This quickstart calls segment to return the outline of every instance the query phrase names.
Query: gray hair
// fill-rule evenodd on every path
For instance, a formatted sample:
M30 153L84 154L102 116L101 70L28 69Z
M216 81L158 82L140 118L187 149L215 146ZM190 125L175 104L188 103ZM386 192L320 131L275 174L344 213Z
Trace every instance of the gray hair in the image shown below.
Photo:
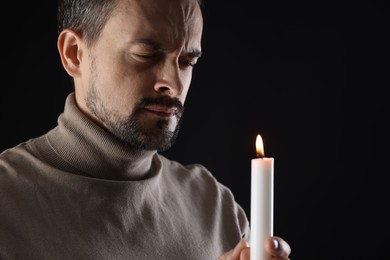
M88 45L93 45L99 36L103 28L118 4L120 0L58 0L57 19L57 29L59 33L65 29L70 28L84 37ZM203 0L197 0L202 9L203 4Z

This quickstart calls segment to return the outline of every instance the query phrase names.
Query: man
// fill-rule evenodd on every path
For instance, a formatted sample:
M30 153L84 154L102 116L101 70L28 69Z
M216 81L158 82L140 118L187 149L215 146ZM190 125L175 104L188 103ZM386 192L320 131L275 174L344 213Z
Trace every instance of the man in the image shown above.
M201 54L202 14L198 0L122 0L96 1L64 0L59 2L58 20L59 24L58 50L65 70L73 78L74 90L66 99L64 113L59 116L57 126L46 134L4 151L0 156L0 259L127 259L249 259L249 225L245 212L235 201L231 191L221 184L201 165L183 165L167 159L158 153L170 147L177 136L186 96L190 85L193 68ZM290 247L282 238L274 237L268 240L265 247L271 259L288 259Z

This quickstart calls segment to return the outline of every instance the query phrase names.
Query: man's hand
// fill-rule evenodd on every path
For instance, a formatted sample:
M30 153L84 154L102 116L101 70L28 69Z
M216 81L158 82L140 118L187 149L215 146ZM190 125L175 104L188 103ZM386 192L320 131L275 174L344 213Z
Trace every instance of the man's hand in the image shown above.
M266 250L269 254L269 260L289 260L289 256L291 252L291 249L288 243L279 237L273 236L268 239L266 246ZM250 260L250 248L248 244L245 240L241 240L235 247L218 258L218 260Z

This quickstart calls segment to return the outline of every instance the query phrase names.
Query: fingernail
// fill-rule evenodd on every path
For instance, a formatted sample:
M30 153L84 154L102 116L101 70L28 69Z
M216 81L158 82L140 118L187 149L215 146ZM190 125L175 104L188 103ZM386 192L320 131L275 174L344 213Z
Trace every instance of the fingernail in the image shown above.
M273 246L274 250L278 250L279 246L279 243L277 239L273 239Z

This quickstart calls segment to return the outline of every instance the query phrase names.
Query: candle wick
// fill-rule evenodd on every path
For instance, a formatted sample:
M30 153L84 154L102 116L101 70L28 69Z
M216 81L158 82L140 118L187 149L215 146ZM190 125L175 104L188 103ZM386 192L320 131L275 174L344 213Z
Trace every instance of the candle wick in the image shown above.
M264 156L260 153L256 153L257 157L262 159Z

